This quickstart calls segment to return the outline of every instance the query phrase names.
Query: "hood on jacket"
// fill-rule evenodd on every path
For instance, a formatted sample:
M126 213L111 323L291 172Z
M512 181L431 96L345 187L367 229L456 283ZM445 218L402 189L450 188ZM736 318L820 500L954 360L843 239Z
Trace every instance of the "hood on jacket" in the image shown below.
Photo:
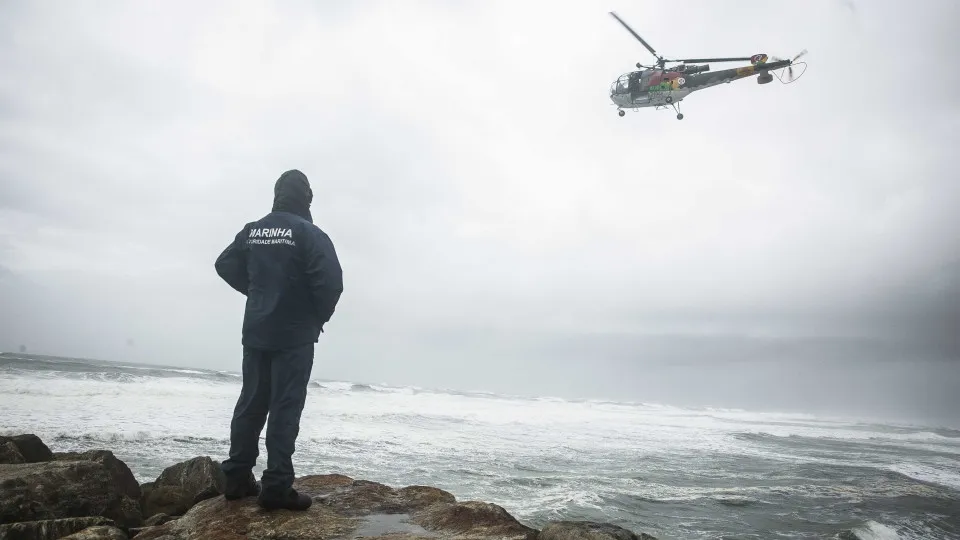
M274 200L272 210L292 213L312 222L312 216L310 210L313 194L307 176L298 170L294 169L283 173L276 182L274 190Z

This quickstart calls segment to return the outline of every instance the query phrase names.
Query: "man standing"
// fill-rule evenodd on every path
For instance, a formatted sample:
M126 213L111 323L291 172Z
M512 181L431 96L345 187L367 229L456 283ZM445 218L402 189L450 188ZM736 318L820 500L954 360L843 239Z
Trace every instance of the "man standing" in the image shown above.
M241 393L234 410L231 426L229 458L221 464L226 479L225 498L232 499L258 495L258 504L267 509L307 510L312 502L308 496L299 494L293 488L294 473L292 459L313 362L315 344L334 311L343 289L341 268L331 239L313 223L310 208L313 194L306 176L296 169L282 174L275 184L272 211L261 219L247 224L216 260L215 267L219 277L247 298L242 328L243 361L242 366L243 380ZM259 437L269 414L266 434L267 466L258 485L252 471L259 454Z

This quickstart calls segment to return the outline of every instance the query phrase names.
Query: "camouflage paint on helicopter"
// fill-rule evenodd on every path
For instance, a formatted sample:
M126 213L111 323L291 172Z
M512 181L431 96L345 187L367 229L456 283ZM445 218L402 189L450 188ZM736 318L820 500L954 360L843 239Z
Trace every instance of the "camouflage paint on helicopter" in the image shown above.
M768 58L766 54L761 53L753 55L750 59L752 65L715 72L688 75L689 79L682 73L669 71L665 72L654 72L650 77L650 85L647 90L650 93L666 92L678 90L682 88L689 88L691 91L753 75L757 73L757 67L762 66L760 72L778 68L765 65Z
M648 94L657 95L666 92L685 91L681 98L686 96L690 92L775 70L788 66L790 62L785 60L766 64L766 55L760 54L754 56L756 63L752 65L710 72L687 74L669 71L663 72L658 70L653 72L649 78Z
M610 99L617 108L618 116L624 116L626 108L660 107L672 106L677 113L677 119L683 119L678 106L689 94L706 88L756 75L758 84L767 84L773 80L772 71L787 68L792 83L793 65L807 50L803 51L791 60L775 60L769 64L766 53L760 53L747 57L729 57L667 60L654 49L614 12L609 13L658 60L654 66L645 66L637 62L639 70L625 73L610 85ZM710 63L750 61L750 65L710 72ZM683 65L666 68L666 63L679 63Z
M790 66L790 60L783 60L770 63L763 62L753 65L710 72L694 74L687 76L683 87L693 90L697 90L723 83L729 82L751 76L765 73Z

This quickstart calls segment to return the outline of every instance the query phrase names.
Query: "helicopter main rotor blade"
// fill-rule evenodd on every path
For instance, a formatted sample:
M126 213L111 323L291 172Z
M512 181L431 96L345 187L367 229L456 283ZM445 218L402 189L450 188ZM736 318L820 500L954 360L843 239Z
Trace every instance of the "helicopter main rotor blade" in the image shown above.
M743 61L747 61L751 60L751 57L730 57L726 58L707 58L685 59L678 60L679 62L690 63L711 63L726 62Z
M611 15L631 34L652 54L659 59L660 57L652 47L638 34L625 22L617 16L615 12L610 12Z

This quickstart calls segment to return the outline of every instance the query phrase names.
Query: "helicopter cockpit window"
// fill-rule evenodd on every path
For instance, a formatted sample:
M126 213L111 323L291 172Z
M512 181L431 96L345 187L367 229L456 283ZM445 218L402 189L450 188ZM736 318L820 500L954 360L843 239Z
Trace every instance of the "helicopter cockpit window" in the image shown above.
M623 75L617 80L615 89L615 93L622 94L629 93L629 78L627 75Z

